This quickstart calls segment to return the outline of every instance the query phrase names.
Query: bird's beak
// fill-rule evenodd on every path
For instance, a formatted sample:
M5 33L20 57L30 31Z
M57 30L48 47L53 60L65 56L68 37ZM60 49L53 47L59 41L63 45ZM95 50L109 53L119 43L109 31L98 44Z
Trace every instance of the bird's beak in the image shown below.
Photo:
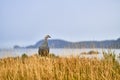
M51 36L47 37L50 38L51 38Z

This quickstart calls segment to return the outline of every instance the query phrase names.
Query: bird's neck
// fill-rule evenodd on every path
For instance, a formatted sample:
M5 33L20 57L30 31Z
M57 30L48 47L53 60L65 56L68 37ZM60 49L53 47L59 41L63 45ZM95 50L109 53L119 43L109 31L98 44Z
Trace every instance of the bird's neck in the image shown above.
M49 39L45 38L45 42L46 41Z
M49 39L45 38L44 43L47 47L48 45L48 40Z

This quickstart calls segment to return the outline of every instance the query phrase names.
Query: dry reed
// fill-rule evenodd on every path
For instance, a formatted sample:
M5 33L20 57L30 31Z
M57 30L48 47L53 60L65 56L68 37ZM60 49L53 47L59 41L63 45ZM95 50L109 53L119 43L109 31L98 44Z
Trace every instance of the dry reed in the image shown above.
M11 58L1 59L0 62L0 80L120 80L120 64L116 61L112 60L108 60L107 58L100 60L99 60L95 58L90 59L88 58L80 58L79 56L75 57L57 57L59 58L51 57L46 57L34 56L30 56L32 57L20 58L21 57Z

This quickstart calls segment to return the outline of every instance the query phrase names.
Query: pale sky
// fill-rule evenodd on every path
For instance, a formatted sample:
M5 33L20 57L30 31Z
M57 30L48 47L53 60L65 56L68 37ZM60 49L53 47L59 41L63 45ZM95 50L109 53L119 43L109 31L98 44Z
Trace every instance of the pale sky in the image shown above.
M47 34L51 35L52 39L62 39L75 42L76 41L83 41L96 40L100 41L103 40L116 39L120 37L120 0L0 0L0 48L11 48L15 45L25 46L33 44L42 39Z

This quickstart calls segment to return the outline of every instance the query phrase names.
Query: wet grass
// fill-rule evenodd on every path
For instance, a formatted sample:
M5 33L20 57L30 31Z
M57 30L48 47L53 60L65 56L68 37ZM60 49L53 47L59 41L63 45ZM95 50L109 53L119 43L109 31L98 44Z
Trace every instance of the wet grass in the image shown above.
M103 52L104 58L100 60L96 58L80 58L79 56L73 57L74 56L68 57L58 57L51 56L47 57L43 57L36 55L32 56L28 56L24 54L22 57L8 58L0 59L0 80L120 80L120 65L115 59L115 57L113 53L109 53Z

